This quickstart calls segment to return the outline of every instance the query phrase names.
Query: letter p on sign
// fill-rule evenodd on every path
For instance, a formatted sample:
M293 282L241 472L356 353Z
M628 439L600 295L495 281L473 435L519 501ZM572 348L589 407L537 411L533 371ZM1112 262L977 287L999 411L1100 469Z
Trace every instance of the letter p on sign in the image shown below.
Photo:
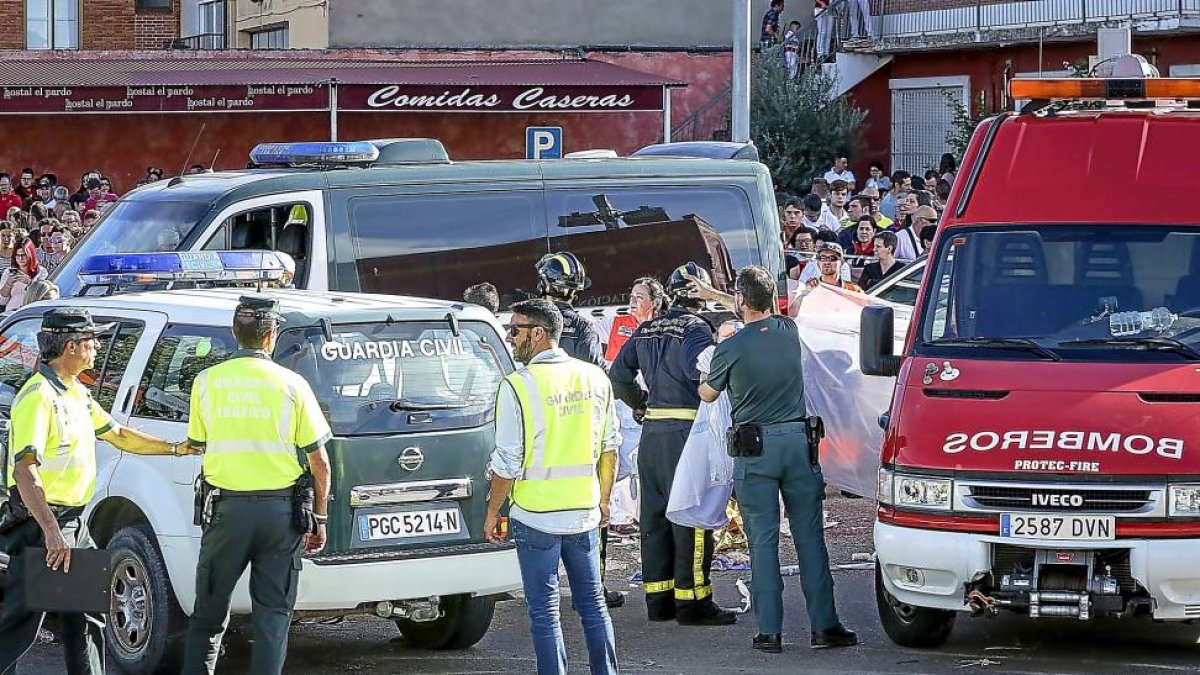
M526 159L561 159L563 154L562 149L562 127L526 127Z

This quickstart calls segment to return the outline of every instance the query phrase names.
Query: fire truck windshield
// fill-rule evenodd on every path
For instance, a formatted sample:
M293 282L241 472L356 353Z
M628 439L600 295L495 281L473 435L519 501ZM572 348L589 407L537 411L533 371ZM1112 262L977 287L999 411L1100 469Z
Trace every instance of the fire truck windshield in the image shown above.
M917 352L932 356L965 356L963 349L980 358L1080 360L1095 361L1159 361L1200 360L1200 229L1180 226L1021 225L961 228L943 235L932 262Z

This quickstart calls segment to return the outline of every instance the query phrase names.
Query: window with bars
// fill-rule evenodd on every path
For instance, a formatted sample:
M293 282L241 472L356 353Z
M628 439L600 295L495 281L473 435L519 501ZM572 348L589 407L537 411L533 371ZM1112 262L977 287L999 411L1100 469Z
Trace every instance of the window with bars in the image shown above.
M892 170L904 170L916 175L921 175L930 168L938 168L941 154L953 151L946 140L953 127L953 111L946 96L952 96L960 100L965 97L965 85L939 83L932 86L904 87L893 87L892 94L891 162Z
M80 0L26 0L26 49L35 50L62 49L78 49L80 29Z
M287 24L273 28L254 32L250 34L252 49L287 49L289 45L289 29Z

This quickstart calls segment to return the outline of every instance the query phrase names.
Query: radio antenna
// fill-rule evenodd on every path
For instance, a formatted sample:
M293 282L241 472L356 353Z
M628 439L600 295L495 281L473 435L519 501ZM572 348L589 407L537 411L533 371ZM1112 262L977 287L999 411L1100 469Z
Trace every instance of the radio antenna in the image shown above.
M219 147L210 163L209 170L210 173L214 171L215 164L220 154L221 150Z
M205 121L201 126L182 167L179 175L184 175L186 172L191 161L191 159L200 139L205 131L206 125Z

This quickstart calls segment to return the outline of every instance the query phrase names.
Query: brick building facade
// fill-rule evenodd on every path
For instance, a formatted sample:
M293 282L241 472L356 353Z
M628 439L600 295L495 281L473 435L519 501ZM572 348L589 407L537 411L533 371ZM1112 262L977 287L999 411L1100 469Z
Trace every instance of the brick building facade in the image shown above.
M138 7L138 0L88 0L80 3L77 27L78 48L86 50L110 50L163 49L179 36L180 16L180 0L170 0L169 7ZM27 43L28 19L28 0L0 0L0 50L25 50L31 47Z
M1163 76L1200 74L1200 0L889 0L872 2L873 41L845 44L835 64L830 64L847 82L843 90L854 103L868 112L863 144L851 166L856 173L865 172L870 161L879 161L889 168L920 172L937 167L941 154L953 151L946 139L953 126L951 99L962 103L976 116L1014 109L1016 103L1008 95L1008 82L1015 77L1044 76L1070 76L1086 70L1097 60L1099 28L1128 27L1132 33L1131 49L1159 68Z

